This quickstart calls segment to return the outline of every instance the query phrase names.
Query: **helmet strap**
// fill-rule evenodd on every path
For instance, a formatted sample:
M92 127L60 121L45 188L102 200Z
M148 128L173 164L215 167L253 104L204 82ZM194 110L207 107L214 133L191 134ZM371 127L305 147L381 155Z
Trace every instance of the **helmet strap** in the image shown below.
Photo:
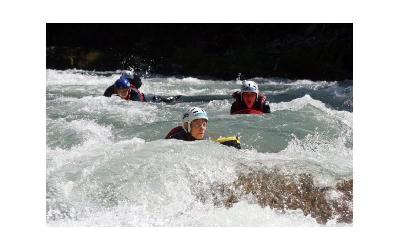
M182 125L183 129L187 132L189 133L191 128L190 127L189 123L188 122L184 122ZM185 123L187 123L187 128L185 127Z

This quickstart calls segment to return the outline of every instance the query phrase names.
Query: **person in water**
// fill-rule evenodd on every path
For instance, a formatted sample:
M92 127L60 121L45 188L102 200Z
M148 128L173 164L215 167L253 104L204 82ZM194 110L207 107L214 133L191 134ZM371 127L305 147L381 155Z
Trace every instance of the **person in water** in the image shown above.
M104 93L104 96L109 97L116 95L126 100L138 101L145 102L145 95L139 91L140 86L141 88L142 83L141 79L138 75L129 73L128 72L124 72L120 77L120 78L115 81L113 85L109 86Z
M206 132L208 124L208 117L206 112L201 108L195 107L191 107L183 114L182 119L182 125L174 128L166 135L165 139L176 139L180 140L189 141L202 140L206 138Z
M236 101L232 104L230 114L237 114L250 113L249 110L258 111L264 113L270 113L270 107L267 98L264 94L260 93L258 89L258 85L253 81L244 80L246 81L242 81L241 92L237 91L232 94Z
M138 75L128 72L124 72L120 77L120 78L116 80L114 84L108 87L104 93L104 96L109 97L116 95L126 100L145 102L164 102L168 103L173 102L180 98L181 95L169 97L162 97L158 95L146 94L142 93L139 89L142 85L142 80Z

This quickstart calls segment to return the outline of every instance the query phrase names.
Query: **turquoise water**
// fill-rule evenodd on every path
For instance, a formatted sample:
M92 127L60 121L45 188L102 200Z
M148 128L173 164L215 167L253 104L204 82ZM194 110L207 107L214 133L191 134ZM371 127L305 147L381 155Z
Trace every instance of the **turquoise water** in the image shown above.
M229 95L240 88L236 81L222 81L202 80L194 78L152 77L145 78L141 90L145 93L164 95L185 95L184 102L174 104L127 102L116 97L108 98L102 96L104 90L120 76L118 72L101 73L70 70L65 71L47 70L46 106L47 112L47 215L48 225L75 226L281 226L299 226L318 225L312 217L306 216L299 210L292 210L283 215L275 210L261 207L249 200L242 200L229 209L219 207L198 201L198 195L215 183L228 183L234 181L240 173L250 170L277 170L288 174L311 173L316 184L323 186L332 186L339 180L352 178L353 139L352 85L348 83L300 80L253 79L259 84L261 90L270 97L272 113L261 116L243 115L229 115L230 106L233 101ZM162 139L170 129L180 124L181 114L190 106L198 106L205 109L209 117L209 133L211 137L240 135L243 150L231 148L208 141L186 142ZM332 221L329 225L338 225Z

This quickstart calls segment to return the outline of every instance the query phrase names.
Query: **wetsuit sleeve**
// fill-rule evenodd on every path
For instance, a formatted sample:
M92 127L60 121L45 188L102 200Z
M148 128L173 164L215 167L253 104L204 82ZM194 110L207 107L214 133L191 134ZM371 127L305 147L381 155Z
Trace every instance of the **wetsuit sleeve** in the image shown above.
M179 140L190 141L188 138L187 133L183 131L179 131L179 132L174 133L171 135L169 135L168 139L175 139Z
M236 101L231 105L230 114L233 114L235 112L236 102Z
M271 113L270 108L269 102L267 101L266 101L263 106L265 106L263 108L263 112L266 113Z
M180 98L181 98L182 95L172 96L162 96L151 94L146 94L145 97L145 101L148 102L152 102L157 103L161 102L170 103L174 102Z
M164 97L160 96L162 102L169 103L170 103L174 102L178 100L183 96L181 95L176 95L178 96L174 96Z
M105 89L104 96L109 97L111 97L114 93L114 89L112 84L111 86L109 86L106 90Z
M152 102L157 103L162 101L161 97L157 95L151 94L146 94L145 97L145 101L148 102Z
M184 129L180 126L173 128L165 137L165 139L171 139L174 134L178 133Z
M182 126L178 126L170 131L165 138L166 139L174 139L188 141L192 141L196 140L196 139L184 130Z

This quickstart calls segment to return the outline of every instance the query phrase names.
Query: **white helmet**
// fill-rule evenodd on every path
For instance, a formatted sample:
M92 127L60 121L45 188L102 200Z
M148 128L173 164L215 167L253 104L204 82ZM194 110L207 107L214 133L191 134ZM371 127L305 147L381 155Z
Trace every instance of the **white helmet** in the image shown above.
M191 133L191 127L190 125L193 120L198 119L206 119L208 122L208 117L206 112L201 108L197 107L190 107L183 115L182 120L182 124L184 129L186 130L184 126L185 123L188 122L188 127L187 132Z
M132 71L128 70L124 70L123 72L122 70L121 77L133 79L133 77L134 75Z
M256 93L258 98L259 91L258 90L258 85L253 81L245 80L243 81L242 82L241 91L241 95L242 97L243 93L248 92Z

